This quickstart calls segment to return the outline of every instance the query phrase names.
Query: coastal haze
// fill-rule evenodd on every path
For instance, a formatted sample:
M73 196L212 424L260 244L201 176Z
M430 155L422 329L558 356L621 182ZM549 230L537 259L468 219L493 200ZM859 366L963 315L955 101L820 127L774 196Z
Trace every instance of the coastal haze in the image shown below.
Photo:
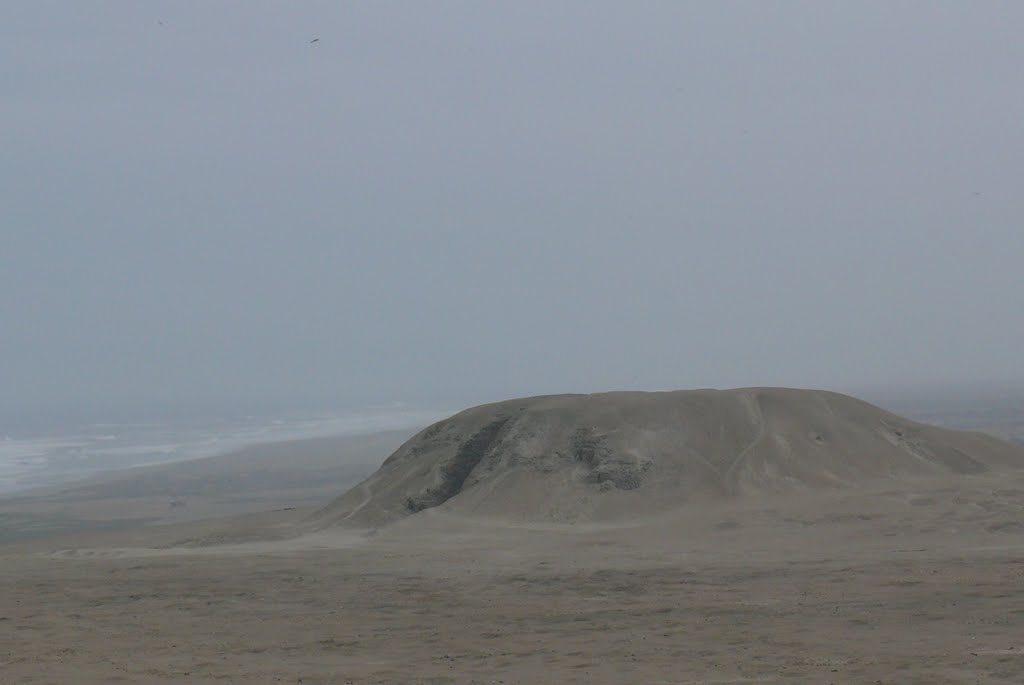
M1019 263L1024 247L1024 91L1018 88L1024 6L1006 3L474 3L253 2L8 3L0 11L0 146L0 672L5 682L604 683L1022 683L1024 675L1024 374L1024 286Z
M1017 87L1024 49L1017 35L1024 8L1012 3L782 3L752 6L730 3L506 3L301 3L255 2L221 4L109 2L100 7L10 2L1 10L0 57L5 62L0 201L4 211L0 257L0 423L64 420L127 421L170 415L270 414L402 402L442 409L540 393L774 385L852 390L861 385L946 381L1020 381L1024 299L1019 273L1024 207L1024 91Z

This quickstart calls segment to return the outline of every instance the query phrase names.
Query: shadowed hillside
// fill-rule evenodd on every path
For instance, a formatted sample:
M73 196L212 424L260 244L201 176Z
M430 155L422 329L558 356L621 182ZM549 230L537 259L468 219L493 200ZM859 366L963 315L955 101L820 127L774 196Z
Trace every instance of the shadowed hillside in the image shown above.
M422 430L390 456L375 474L316 514L318 525L378 526L440 505L449 511L528 521L622 520L666 510L689 501L847 486L871 479L943 474L973 474L1000 467L1024 465L1024 450L984 434L954 431L916 423L849 396L822 391L773 388L646 393L628 392L524 398L471 408Z

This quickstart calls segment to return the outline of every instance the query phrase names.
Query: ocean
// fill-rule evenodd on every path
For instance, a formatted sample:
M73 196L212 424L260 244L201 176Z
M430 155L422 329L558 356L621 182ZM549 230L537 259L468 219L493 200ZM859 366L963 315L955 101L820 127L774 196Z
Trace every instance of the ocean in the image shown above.
M334 414L321 413L270 417L253 416L131 423L99 423L29 435L0 435L0 495L9 495L34 488L59 485L109 471L214 456L255 444L307 438L366 434L380 431L425 426L447 416L450 412L411 409L395 405Z

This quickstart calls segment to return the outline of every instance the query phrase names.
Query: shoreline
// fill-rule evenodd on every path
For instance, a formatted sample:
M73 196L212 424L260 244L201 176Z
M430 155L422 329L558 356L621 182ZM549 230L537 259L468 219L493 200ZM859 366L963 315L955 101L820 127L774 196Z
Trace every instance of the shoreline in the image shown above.
M179 523L283 509L309 507L326 503L372 473L380 463L420 428L382 431L367 434L306 438L255 444L218 455L160 464L117 469L73 481L0 496L0 544L70 532Z

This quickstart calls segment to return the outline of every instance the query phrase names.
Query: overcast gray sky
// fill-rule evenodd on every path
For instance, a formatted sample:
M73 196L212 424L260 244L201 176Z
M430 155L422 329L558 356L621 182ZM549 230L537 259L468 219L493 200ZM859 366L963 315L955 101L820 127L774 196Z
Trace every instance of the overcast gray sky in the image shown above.
M393 400L459 402L547 392L769 384L840 388L888 382L1021 378L1024 341L1024 86L1024 2L262 2L28 2L0 6L0 365L3 411L11 415L46 411L341 406Z

